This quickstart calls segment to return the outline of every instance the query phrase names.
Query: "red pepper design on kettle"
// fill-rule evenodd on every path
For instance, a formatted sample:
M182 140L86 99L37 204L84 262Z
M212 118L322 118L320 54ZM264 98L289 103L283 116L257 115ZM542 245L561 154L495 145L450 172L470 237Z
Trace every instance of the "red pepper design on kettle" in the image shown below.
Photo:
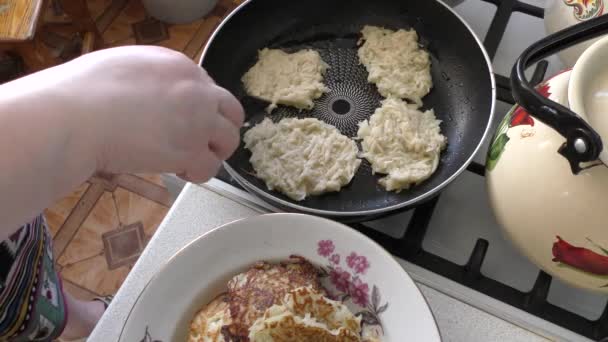
M583 271L598 275L608 275L608 256L602 255L586 248L574 246L565 241L560 236L556 236L558 240L553 245L552 251L553 255L553 261L562 263Z
M519 105L512 115L509 125L510 128L515 127L521 125L527 125L534 126L534 120L526 110ZM537 88L538 92L545 97L549 97L550 93L550 87L548 83L544 83Z

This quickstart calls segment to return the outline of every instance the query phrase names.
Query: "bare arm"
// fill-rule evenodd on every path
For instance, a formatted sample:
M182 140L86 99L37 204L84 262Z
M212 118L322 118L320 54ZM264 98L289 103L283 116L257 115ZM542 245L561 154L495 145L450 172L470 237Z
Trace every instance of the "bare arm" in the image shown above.
M92 175L96 168L96 153L93 141L86 133L81 119L66 110L66 106L60 105L63 100L60 93L54 94L52 88L36 86L46 78L42 73L0 86L0 218L0 239L4 239L22 225L41 212L48 205L68 193ZM53 76L48 71L46 76Z
M215 175L223 160L229 157L238 146L239 129L243 122L243 108L229 92L215 84L206 73L183 54L157 47L136 46L103 50L86 55L67 63L0 86L0 239L5 238L44 209L82 183L96 171L115 173L142 172L171 172L179 174L192 181L202 182Z

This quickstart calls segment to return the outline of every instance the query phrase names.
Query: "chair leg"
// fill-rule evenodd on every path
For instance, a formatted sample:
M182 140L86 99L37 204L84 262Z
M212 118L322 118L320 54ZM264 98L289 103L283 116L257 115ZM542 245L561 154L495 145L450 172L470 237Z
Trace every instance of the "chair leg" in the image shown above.
M19 77L23 74L24 70L23 59L12 51L5 51L1 45L0 47L0 84L14 79Z
M83 37L82 44L81 54L85 54L93 51L94 50L96 38L94 33L89 31L85 33Z
M104 42L102 37L89 11L86 0L60 0L64 11L73 21L77 25L84 31L93 33L94 38L93 40L94 48L103 48Z
M14 44L14 51L23 59L27 72L34 72L63 63L60 59L52 54L52 52L36 37L31 41Z

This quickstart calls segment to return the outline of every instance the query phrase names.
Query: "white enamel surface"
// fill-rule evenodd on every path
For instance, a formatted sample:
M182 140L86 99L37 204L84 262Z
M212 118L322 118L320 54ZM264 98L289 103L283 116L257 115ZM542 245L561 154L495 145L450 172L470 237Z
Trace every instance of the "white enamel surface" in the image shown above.
M547 34L551 34L581 22L574 16L574 8L565 4L565 0L547 0L545 9L544 20L545 28ZM570 48L561 51L558 55L560 59L567 68L572 68L575 64L583 52L600 38L596 38L576 45ZM604 8L604 13L608 12L608 8Z
M573 111L582 117L595 129L602 139L604 143L604 148L600 154L600 159L607 163L608 161L608 149L606 145L608 139L608 37L605 37L595 43L583 53L573 68L568 88L568 96L570 107Z
M608 169L603 166L595 167L582 172L578 175L573 175L566 159L556 152L565 140L555 131L535 118L534 128L526 125L510 128L507 133L510 138L494 169L486 174L490 200L498 220L505 232L523 254L548 273L557 277L571 285L588 289L592 291L608 293L608 289L600 287L608 283L608 276L593 275L553 262L552 248L557 235L572 245L583 247L602 253L587 240L588 237L601 246L608 247L608 237L606 226L608 215L605 186L608 182ZM567 104L567 90L570 73L566 72L550 80L551 99L563 104Z
M225 289L225 283L231 277L259 260L281 260L294 254L303 256L316 264L327 265L327 260L316 253L319 240L332 240L338 253L344 258L353 251L368 258L370 267L361 278L371 286L376 285L380 291L381 303L389 302L388 309L380 317L384 326L385 341L441 341L431 312L418 288L399 264L383 249L366 237L341 224L316 217L293 214L270 214L237 221L210 232L196 240L171 259L150 282L137 301L128 319L120 341L138 341L143 338L147 325L153 340L170 341L183 341L190 319L200 307Z

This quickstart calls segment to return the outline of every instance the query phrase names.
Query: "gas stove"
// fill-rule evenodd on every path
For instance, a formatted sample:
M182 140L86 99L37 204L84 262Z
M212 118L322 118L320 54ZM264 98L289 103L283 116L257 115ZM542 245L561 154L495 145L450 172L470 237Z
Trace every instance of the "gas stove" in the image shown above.
M349 225L379 243L399 260L414 279L438 290L520 326L555 340L599 340L608 336L608 298L571 287L541 271L521 255L503 236L489 205L484 176L485 156L491 136L488 137L469 168L437 197L412 210L379 220ZM516 59L526 47L545 36L543 17L545 0L460 0L448 1L467 22L483 42L492 61L496 77L498 102L492 132L513 104L508 76ZM237 197L239 201L270 210L277 210L245 193L236 181L231 178L225 170L221 170L216 179L206 185ZM558 59L554 56L537 65L530 75L537 82L557 73L562 67Z

